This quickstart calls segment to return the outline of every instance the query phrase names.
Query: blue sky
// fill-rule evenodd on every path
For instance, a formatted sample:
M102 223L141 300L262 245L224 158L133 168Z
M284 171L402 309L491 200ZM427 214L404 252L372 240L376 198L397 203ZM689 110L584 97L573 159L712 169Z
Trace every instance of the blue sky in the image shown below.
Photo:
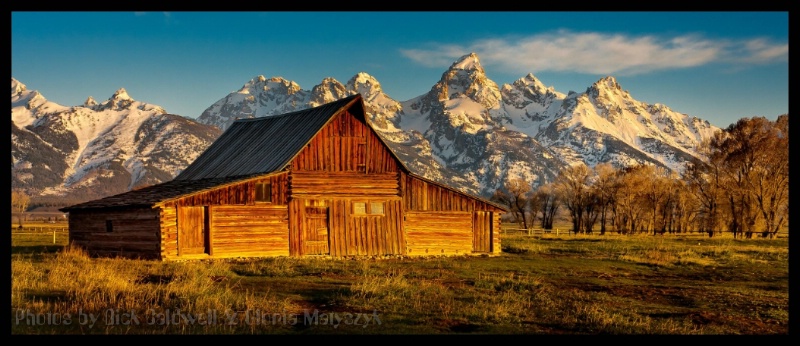
M11 12L11 75L29 88L43 94L48 100L67 106L81 105L90 95L100 102L111 97L116 90L124 87L132 98L164 107L168 112L196 118L209 106L258 75L287 78L308 91L328 76L344 83L361 71L374 76L389 96L401 102L426 93L458 57L476 51L489 78L502 86L530 73L562 93L581 92L602 77L612 76L638 101L664 104L677 111L709 121L723 128L743 117L763 116L774 120L778 115L788 113L788 52L789 12L745 12Z

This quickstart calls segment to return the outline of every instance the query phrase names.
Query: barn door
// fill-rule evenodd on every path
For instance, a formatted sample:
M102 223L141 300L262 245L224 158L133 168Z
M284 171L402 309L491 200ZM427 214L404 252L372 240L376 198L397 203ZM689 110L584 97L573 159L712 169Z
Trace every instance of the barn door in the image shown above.
M208 253L208 224L206 216L205 207L201 206L192 206L190 207L179 207L177 220L178 230L178 255L199 254Z
M492 212L484 211L475 211L473 217L473 252L485 253L492 252L492 237L493 217Z
M329 254L329 233L328 212L329 208L326 206L306 206L304 217L303 242L303 253L306 255L325 255Z

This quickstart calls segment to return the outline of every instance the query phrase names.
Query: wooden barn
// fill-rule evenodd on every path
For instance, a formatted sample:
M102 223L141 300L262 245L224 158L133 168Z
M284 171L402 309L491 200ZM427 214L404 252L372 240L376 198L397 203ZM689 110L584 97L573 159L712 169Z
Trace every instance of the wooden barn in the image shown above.
M325 255L336 257L345 256L495 254L500 252L499 227L503 206L438 183L411 173L368 123L362 97L358 94L317 107L275 116L237 120L189 166L171 181L60 209L69 213L69 241L96 256L144 258L167 260L243 257Z

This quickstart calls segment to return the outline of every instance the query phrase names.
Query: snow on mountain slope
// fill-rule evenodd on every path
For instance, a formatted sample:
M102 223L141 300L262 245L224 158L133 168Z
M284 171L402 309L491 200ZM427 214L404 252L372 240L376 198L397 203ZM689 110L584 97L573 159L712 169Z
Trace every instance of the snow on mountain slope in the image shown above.
M405 101L398 101L385 94L378 80L363 71L344 83L327 77L309 90L281 77L266 78L259 75L209 106L196 121L167 113L162 108L133 100L123 88L101 104L89 96L83 106L65 107L48 101L12 78L12 184L44 187L43 193L56 194L102 185L123 185L127 188L170 179L187 165L236 119L276 115L316 106L358 93L362 95L369 120L378 133L413 172L487 198L509 178L521 177L536 186L552 181L562 167L582 162L592 167L600 162L609 162L619 167L639 163L649 163L679 171L685 161L699 157L697 146L719 129L706 121L677 112L662 104L649 104L635 100L612 76L602 78L582 92L560 93L530 74L500 87L485 75L478 56L473 53L458 58L426 93Z
M253 103L235 98L235 93L227 96L208 109L200 121L210 124L226 124L231 117L253 114L277 114L314 106L356 93L362 93L370 120L379 133L408 165L430 179L445 178L466 191L479 193L487 197L511 177L523 177L535 186L551 181L564 166L584 162L591 167L601 162L611 162L619 167L637 163L650 163L676 170L682 169L683 163L698 156L697 146L717 129L705 121L676 112L661 104L650 105L636 100L611 77L604 77L581 93L564 94L546 86L531 73L501 88L486 76L478 56L473 53L460 57L443 73L439 81L426 93L408 100L399 102L384 94L377 80L365 73L359 73L344 85L328 77L307 93L297 87L291 91L306 98L298 98L288 107L288 103L262 104L254 111ZM258 96L270 99L280 99L286 92L272 88L262 88L263 92L275 96ZM220 111L223 103L228 111Z
M592 166L600 162L610 162L620 166L648 162L677 171L681 170L685 161L698 156L697 149L701 142L719 129L707 122L675 112L662 105L650 105L633 99L627 91L623 90L614 77L604 77L581 93L570 94L562 102L561 111L556 115L546 128L536 133L535 138L544 145L553 149L568 162L582 161Z
M120 88L106 101L98 103L90 96L82 106L66 107L48 101L36 91L28 91L24 85L12 78L12 186L23 188L35 195L63 196L69 194L85 199L126 191L139 186L153 184L170 179L199 155L220 133L218 128L201 124L195 121L167 113L161 107L137 101L130 97L124 88Z

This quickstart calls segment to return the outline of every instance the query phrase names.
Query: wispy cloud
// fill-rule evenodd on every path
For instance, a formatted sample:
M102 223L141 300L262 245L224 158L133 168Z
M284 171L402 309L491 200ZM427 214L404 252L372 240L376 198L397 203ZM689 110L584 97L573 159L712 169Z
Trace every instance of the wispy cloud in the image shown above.
M564 71L600 74L632 75L662 70L692 67L721 62L732 64L757 64L788 60L788 43L776 43L762 38L738 41L707 39L699 36L689 35L667 38L650 35L638 36L587 32L579 33L562 30L557 32L523 37L486 39L473 42L467 45L447 44L436 44L427 49L402 49L401 54L423 65L434 67L447 66L460 57L471 52L477 53L485 66L493 65L506 71L520 73L551 71Z

